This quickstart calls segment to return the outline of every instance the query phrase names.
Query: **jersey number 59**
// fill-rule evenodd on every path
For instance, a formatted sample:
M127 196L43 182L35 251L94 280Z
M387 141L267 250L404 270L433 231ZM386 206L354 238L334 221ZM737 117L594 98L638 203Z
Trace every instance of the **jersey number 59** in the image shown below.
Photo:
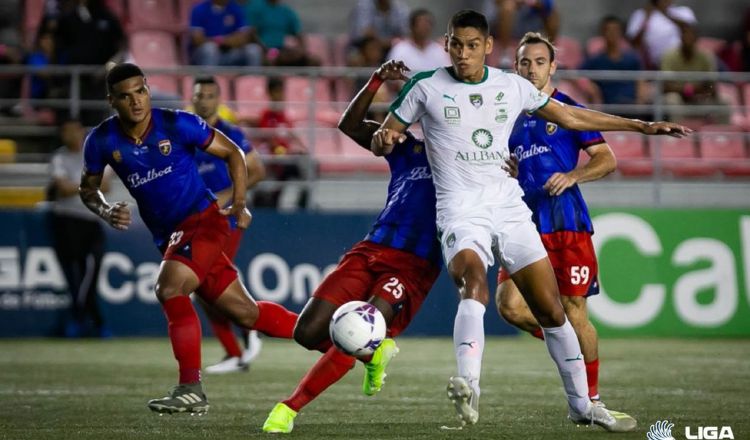
M576 285L587 284L589 280L590 270L588 266L571 266L571 272L570 270L571 280L571 284Z

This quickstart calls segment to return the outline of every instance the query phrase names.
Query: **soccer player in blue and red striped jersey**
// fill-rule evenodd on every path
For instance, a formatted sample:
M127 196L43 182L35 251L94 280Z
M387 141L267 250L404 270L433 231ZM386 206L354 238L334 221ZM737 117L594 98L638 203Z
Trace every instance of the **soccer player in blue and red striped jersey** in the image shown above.
M598 384L598 340L596 330L588 319L586 297L598 293L598 266L591 237L593 229L589 213L578 184L602 178L616 169L616 158L600 132L569 130L534 115L525 114L518 118L509 141L509 149L519 161L517 178L524 193L524 200L532 212L532 218L540 234L555 273L563 306L579 340L586 368L590 400L599 401ZM546 38L536 33L527 33L521 41L517 51L516 70L537 88L565 105L583 107L551 85L551 77L555 72L554 48ZM542 331L519 291L505 270L501 269L498 275L497 301L498 309L505 320L541 339ZM590 160L579 166L578 161L581 150L590 156Z
M241 129L220 118L218 111L221 91L219 85L212 76L195 78L192 99L194 112L210 125L224 134L243 150L245 157L247 172L247 189L251 188L265 176L265 169L259 156L243 133ZM240 348L230 320L197 296L198 300L206 313L214 333L227 354L223 360L205 368L205 372L211 374L220 374L248 370L249 363L259 354L261 343L255 330L243 329L243 339L246 346L244 350ZM225 161L218 157L197 149L194 159L205 185L216 195L218 205L223 208L231 202L232 190L232 181ZM233 261L242 239L242 229L235 228L225 252Z
M155 289L168 321L168 330L174 354L179 366L179 381L167 397L149 401L149 409L159 412L206 412L209 406L200 381L200 323L188 295L194 291L243 328L253 328L273 336L291 338L297 315L276 304L253 301L239 279L232 263L225 253L233 228L227 217L233 217L237 228L248 228L251 217L245 206L247 170L242 152L231 140L192 113L152 108L146 77L137 65L125 63L109 69L106 78L109 103L117 114L105 120L90 133L84 144L84 169L79 190L85 205L117 230L126 230L131 222L130 210L125 202L108 203L99 189L105 165L112 167L137 203L141 215L163 257ZM205 185L194 162L194 152L199 149L221 157L227 164L233 185L231 206L222 209L217 205L215 196Z
M383 314L387 324L388 336L369 359L363 359L366 369L363 391L366 395L374 395L382 387L386 366L398 351L393 339L407 327L419 309L440 272L442 261L435 221L435 192L430 167L425 154L424 142L407 131L402 137L391 154L385 156L391 173L386 204L364 240L354 245L331 274L326 277L300 315L294 335L296 341L311 350L319 350L325 353L303 378L292 395L275 406L263 426L264 432L287 433L292 432L294 419L299 411L331 385L338 381L354 366L356 359L341 352L330 344L328 329L330 320L337 307L347 302L359 300L372 302ZM378 89L385 80L404 80L406 67L400 62L390 61L381 66L348 107L339 124L340 129L364 148L369 149L372 136L379 126L377 122L365 119L367 111Z

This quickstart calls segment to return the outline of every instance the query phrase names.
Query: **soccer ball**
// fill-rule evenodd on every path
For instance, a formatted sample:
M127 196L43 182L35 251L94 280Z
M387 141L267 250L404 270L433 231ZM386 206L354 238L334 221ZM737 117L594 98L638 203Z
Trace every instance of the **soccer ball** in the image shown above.
M355 356L371 355L385 338L386 328L384 317L376 307L369 303L362 301L352 301L342 305L336 310L331 319L329 329L331 339L337 348L347 354Z

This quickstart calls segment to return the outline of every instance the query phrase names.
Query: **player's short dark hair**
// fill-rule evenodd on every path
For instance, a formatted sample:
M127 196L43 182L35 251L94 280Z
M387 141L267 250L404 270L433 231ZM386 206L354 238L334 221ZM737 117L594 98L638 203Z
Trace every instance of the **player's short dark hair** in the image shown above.
M527 32L522 38L519 43L516 52L516 59L519 49L525 45L532 44L544 44L548 48L550 55L550 62L555 61L555 56L556 48L550 41L547 37L538 32Z
M111 94L114 85L120 82L133 77L140 76L146 78L143 72L138 65L130 63L124 63L116 65L107 71L106 76L106 81L107 91Z
M485 16L475 10L465 9L454 14L449 21L448 32L450 33L452 29L472 27L480 31L485 37L489 36L489 25Z
M433 18L433 14L428 10L423 8L419 8L412 11L409 16L409 22L410 28L414 26L418 18L422 16L427 16L431 19Z
M624 28L624 24L623 20L618 17L614 15L606 15L600 20L600 25L602 28L606 25L610 23L614 23L618 24L622 28Z
M269 76L267 79L267 89L269 92L273 90L279 89L283 89L284 85L284 81L283 78L276 76Z
M210 76L202 76L200 77L196 77L193 84L194 86L199 85L215 85L220 92L221 89L218 83L215 78L216 77Z

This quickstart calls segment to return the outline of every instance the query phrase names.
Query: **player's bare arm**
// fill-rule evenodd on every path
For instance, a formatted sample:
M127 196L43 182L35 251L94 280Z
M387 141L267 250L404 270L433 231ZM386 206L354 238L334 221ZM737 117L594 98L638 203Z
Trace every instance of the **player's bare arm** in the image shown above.
M600 179L613 172L616 168L617 162L614 154L608 144L601 143L587 148L585 151L590 157L588 162L567 173L554 173L547 181L543 188L548 191L550 195L557 196L561 194L567 189L578 183L582 183Z
M111 226L119 230L127 230L131 222L131 217L130 210L126 202L118 202L112 205L108 204L103 194L100 190L103 176L103 174L89 174L84 172L81 177L81 182L79 188L79 192L81 199L87 208L106 221Z
M221 158L227 162L229 173L233 184L232 189L233 194L231 206L221 210L222 215L231 215L236 217L238 227L244 229L248 227L251 221L252 216L246 207L247 175L247 169L244 155L241 149L221 132L216 129L214 137L211 143L206 149L207 152Z
M385 120L379 129L373 134L370 147L371 151L377 156L384 156L390 154L393 150L395 143L403 142L406 138L404 132L408 127L397 119L390 111Z
M266 174L266 170L258 153L253 150L245 155L245 159L247 171L247 189L251 189L259 182L265 178ZM229 187L216 193L217 203L221 206L225 206L229 204L233 196L233 187Z
M338 127L341 131L364 148L370 150L371 140L374 134L381 124L371 120L366 120L366 114L379 88L383 82L390 80L400 80L405 81L409 79L403 73L410 70L402 61L390 60L380 66L373 74L369 81L358 93L344 112L339 122Z
M649 122L621 117L593 110L567 105L550 97L549 103L536 112L540 117L557 124L567 129L582 131L632 131L650 135L667 135L680 138L694 132L689 128L676 123L664 122Z

